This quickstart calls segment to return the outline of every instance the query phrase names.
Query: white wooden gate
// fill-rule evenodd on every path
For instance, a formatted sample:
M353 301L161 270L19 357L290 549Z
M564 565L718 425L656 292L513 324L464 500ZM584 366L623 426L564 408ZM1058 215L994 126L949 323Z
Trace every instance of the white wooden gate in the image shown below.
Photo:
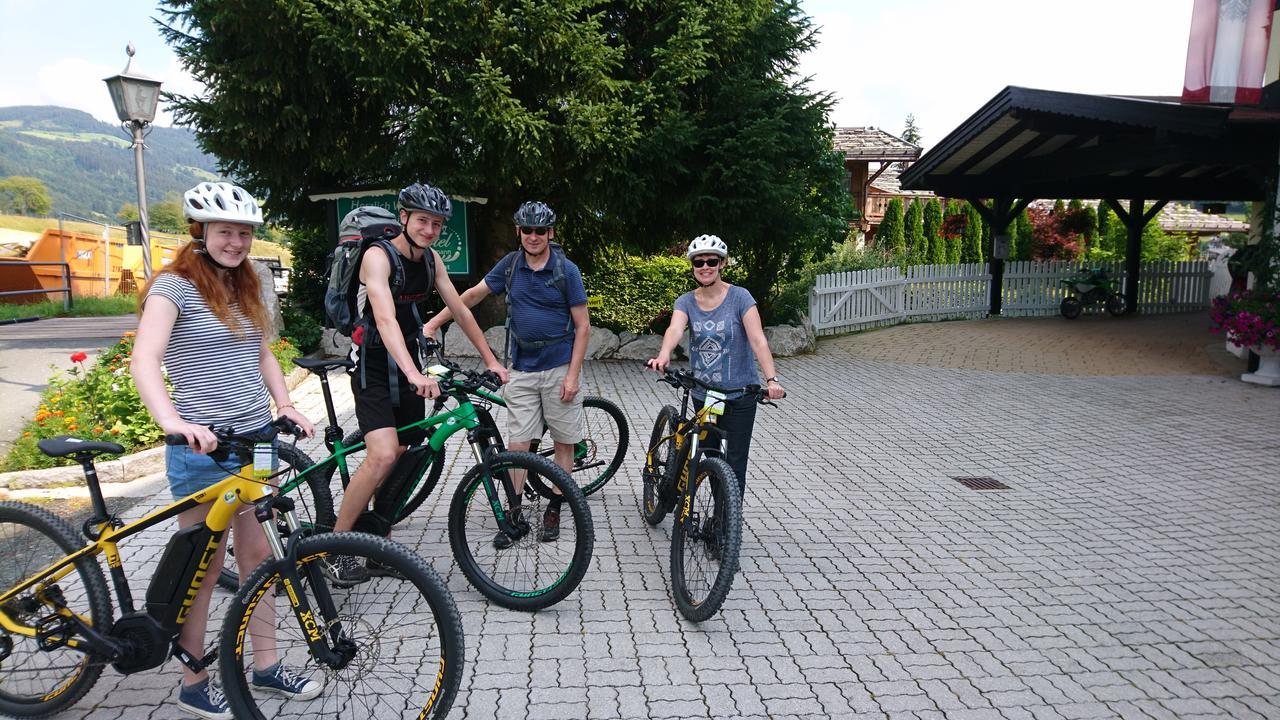
M904 319L902 289L906 281L898 268L890 267L818 276L810 296L810 318L816 334L829 334L897 324Z

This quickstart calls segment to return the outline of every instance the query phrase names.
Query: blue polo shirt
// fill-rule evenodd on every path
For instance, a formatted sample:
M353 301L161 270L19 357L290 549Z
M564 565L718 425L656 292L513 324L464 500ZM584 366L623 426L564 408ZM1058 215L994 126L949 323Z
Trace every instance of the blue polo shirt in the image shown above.
M511 338L512 368L525 372L540 372L568 364L571 359L574 339L570 308L586 304L587 299L579 267L564 258L565 293L562 294L557 284L552 282L554 255L541 270L534 271L528 265L523 251L514 255L515 266L511 279L510 311L512 316L512 326L526 342L547 340L569 333L569 337L541 348L527 351L521 350ZM485 276L485 283L493 294L500 295L505 291L507 266L512 260L513 255L509 253Z

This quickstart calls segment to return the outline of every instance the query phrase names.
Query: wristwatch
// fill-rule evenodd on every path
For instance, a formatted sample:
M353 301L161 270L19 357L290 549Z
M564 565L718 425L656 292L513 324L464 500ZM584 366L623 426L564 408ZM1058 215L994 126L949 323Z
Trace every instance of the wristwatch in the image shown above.
M779 382L780 384L780 376L776 375L766 378L765 377L766 383L771 382Z

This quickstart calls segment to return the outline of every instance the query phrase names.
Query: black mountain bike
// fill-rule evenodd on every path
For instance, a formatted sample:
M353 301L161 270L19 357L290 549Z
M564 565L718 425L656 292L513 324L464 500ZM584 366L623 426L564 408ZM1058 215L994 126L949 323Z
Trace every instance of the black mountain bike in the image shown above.
M64 437L39 441L40 450L54 457L72 457L83 466L94 512L81 528L86 545L65 520L40 507L20 502L0 502L0 712L13 716L44 717L75 703L96 683L107 664L126 675L158 667L173 656L194 672L219 662L221 680L236 717L440 718L447 714L460 684L464 653L462 623L445 584L419 556L385 539L358 533L313 534L297 519L292 498L274 493L271 463L253 460L271 453L257 438L215 431L220 446L210 455L228 468L228 478L127 524L107 511L94 465L96 455L123 453L122 445ZM218 644L201 658L187 653L176 641L213 556L234 515L250 506L266 537L271 552L230 602ZM170 540L147 588L144 607L137 610L118 547L120 541L175 518L181 511L208 503L207 518L176 533ZM324 684L323 693L307 701L258 698L249 689L247 671L279 660ZM398 573L346 589L332 585L328 557L350 555L384 564ZM98 558L104 554L121 612L116 615ZM280 586L288 600L276 597ZM186 442L181 435L165 441Z
M696 623L715 615L727 596L738 568L741 537L741 500L737 476L724 459L724 437L716 422L727 394L753 396L762 404L768 404L767 391L756 384L737 389L720 388L700 381L689 371L668 369L658 381L670 384L681 392L680 410L669 404L661 408L653 427L642 478L641 514L649 525L658 525L667 514L675 510L670 551L670 566L674 598L680 613ZM692 389L700 388L706 393L704 405L689 415Z

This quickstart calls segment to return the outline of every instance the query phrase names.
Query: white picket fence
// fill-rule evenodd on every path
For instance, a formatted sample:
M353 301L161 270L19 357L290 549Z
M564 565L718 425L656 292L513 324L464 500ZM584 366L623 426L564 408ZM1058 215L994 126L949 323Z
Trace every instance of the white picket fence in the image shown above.
M913 321L985 317L988 311L991 276L985 263L909 266L906 271L893 267L818 276L810 295L810 321L816 334L827 335ZM1060 281L1093 268L1107 269L1122 290L1126 273L1122 262L1101 263L1078 261L1048 262L1017 261L1005 263L1001 314L1008 316L1055 315L1067 289ZM1207 261L1154 261L1141 263L1138 311L1145 314L1191 311L1208 307L1210 272Z

